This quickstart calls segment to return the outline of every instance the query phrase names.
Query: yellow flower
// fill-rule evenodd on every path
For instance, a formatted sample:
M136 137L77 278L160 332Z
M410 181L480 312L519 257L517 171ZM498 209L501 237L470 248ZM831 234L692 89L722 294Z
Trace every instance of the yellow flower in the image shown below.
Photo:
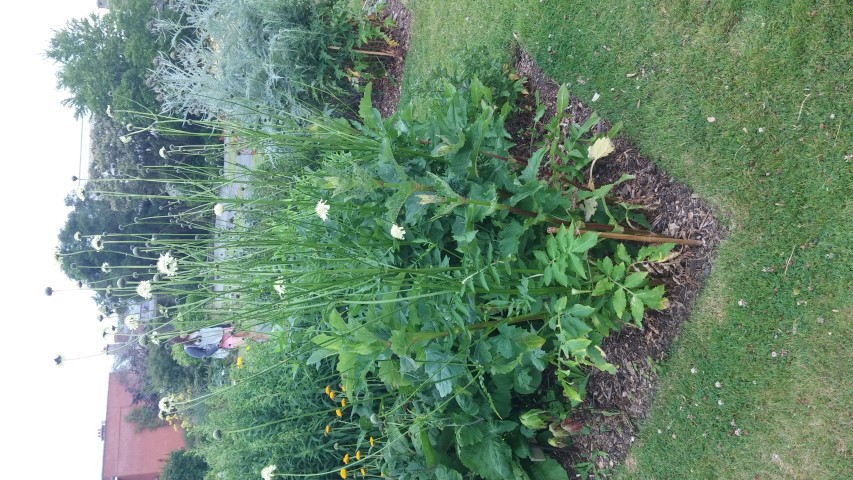
M346 405L346 400L347 399L343 398L341 400L341 407L345 407Z
M366 476L366 472L365 468L362 467L360 470L361 474L364 476Z
M330 399L333 400L335 399L335 393L334 391L330 391L329 394Z
M330 395L331 392L330 387L328 384L325 388L325 393L328 395Z
M355 456L356 460L361 460L361 455L360 450L356 452Z
M238 357L236 363L237 368L243 368L243 357Z
M340 476L342 479L346 479L347 477L347 472L345 468L342 468L340 471Z
M336 409L335 412L338 417L342 417L342 413L341 409Z
M348 464L350 459L350 455L347 453L346 453L343 458L343 462L344 464Z
M605 157L614 151L615 147L609 137L602 137L595 141L595 142L592 146L588 147L588 155L591 160L596 160Z
M340 385L340 388L342 392L346 392L345 386L344 385Z
M369 437L369 443L371 447L374 447L375 442L373 436Z
M327 426L325 428L325 436L328 436L330 433L331 428L329 424L327 424Z

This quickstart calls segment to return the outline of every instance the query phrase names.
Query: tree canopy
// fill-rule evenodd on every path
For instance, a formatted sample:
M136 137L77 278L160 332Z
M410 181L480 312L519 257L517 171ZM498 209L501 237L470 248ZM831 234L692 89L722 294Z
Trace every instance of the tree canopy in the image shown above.
M153 33L150 28L151 22L161 14L151 0L114 0L108 13L100 16L94 13L84 18L72 19L61 30L55 31L45 55L60 65L57 74L57 88L69 91L70 96L61 103L74 109L75 117L79 118L91 112L104 113L109 105L116 111L159 110L156 95L146 84L148 75L158 51L169 51L169 41Z

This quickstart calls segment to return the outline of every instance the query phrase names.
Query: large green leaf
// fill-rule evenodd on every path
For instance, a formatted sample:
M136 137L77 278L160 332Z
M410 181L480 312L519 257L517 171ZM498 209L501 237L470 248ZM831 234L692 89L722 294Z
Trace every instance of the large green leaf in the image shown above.
M557 95L556 116L561 117L564 115L564 112L567 107L569 103L569 97L568 86L564 83L559 89Z
M598 241L598 234L592 232L588 232L575 239L575 241L571 249L571 253L583 253L587 251L594 246Z
M480 442L465 446L457 446L457 453L463 464L473 472L487 480L504 480L513 478L512 457L512 452L510 448L505 442L495 435L485 436Z
M383 129L383 126L380 112L372 107L371 92L372 94L372 83L369 83L365 88L363 96L359 104L359 115L365 127L371 130L376 131Z
M447 467L443 465L438 465L434 472L434 478L437 480L463 480L462 475L457 471Z
M523 461L522 466L531 479L542 480L568 480L568 474L557 461L551 458L547 458L544 462L539 462Z
M625 310L626 304L626 298L624 290L622 288L618 288L614 293L612 300L612 305L617 317L621 319Z

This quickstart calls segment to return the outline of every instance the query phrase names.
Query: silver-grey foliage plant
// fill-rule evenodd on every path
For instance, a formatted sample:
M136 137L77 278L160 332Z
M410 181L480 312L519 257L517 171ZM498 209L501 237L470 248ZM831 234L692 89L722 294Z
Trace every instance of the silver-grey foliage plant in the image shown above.
M155 31L172 38L172 54L161 53L152 74L152 83L159 96L164 113L179 116L193 116L208 119L224 116L253 123L266 117L259 111L304 116L301 105L306 99L316 98L318 90L334 90L334 86L323 81L339 51L327 49L329 45L340 43L347 27L340 14L346 9L336 0L309 1L305 0L174 0L171 7L180 14L179 20L163 19L155 23Z

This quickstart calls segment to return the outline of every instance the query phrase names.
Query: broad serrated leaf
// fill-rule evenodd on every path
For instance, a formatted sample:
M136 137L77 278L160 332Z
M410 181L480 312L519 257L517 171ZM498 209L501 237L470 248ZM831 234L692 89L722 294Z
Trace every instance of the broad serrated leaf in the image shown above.
M575 402L581 402L583 401L576 389L569 385L563 382L563 392L566 397Z
M394 194L388 197L385 203L386 211L386 220L392 224L396 223L401 209L406 201L417 189L417 183L410 181L400 183Z
M553 235L549 235L546 240L546 251L549 257L553 259L557 258L558 254L558 247L556 237Z
M498 236L499 242L499 253L502 259L512 255L517 255L521 237L526 231L525 227L520 223L513 220L501 230Z
M463 411L468 414L472 416L476 416L479 411L479 405L474 401L470 395L462 393L455 395L456 402Z
M567 336L572 337L581 337L592 331L592 328L585 322L577 318L570 315L566 315L560 318L560 326Z
M410 383L402 374L397 363L390 361L383 361L378 362L379 366L377 375L385 384L391 387L398 388L410 385Z
M666 309L666 302L663 296L664 294L664 287L661 285L654 288L635 292L635 294L646 306L655 310Z
M372 104L371 93L372 95L372 82L365 87L362 98L359 103L359 115L364 125L368 128L375 131L382 127L380 114L378 125Z
M521 394L526 395L532 394L538 386L533 384L533 379L529 372L524 368L518 368L514 370L514 384L513 386L516 391Z
M614 284L607 279L600 279L596 284L590 295L594 297L603 295L611 290Z
M543 282L545 286L550 286L552 282L553 278L553 270L551 265L549 265L544 268L543 275Z
M551 268L554 280L561 285L565 287L569 286L569 280L568 276L563 268L561 268L557 265L552 265Z
M335 351L337 351L341 348L342 341L341 337L337 336L332 336L324 334L319 334L312 337L311 342L320 347L323 348Z
M567 312L568 314L576 317L585 318L589 316L594 313L596 309L590 306L579 304L575 304L569 308Z
M504 480L513 478L512 457L512 452L510 448L505 442L495 435L488 435L480 442L463 447L458 445L457 452L458 456L464 465L474 473L482 477L486 480Z
M630 264L631 262L630 256L628 254L625 245L621 243L617 245L615 255L618 260L623 263ZM607 273L610 274L609 270Z
M613 263L610 257L605 257L604 259L600 261L600 265L602 270L603 271L608 275L612 274L613 267ZM617 248L617 254L618 252L618 246Z
M446 181L437 175L431 172L426 173L430 180L431 185L435 190L437 195L446 199L453 199L459 196L450 186Z
M638 326L642 325L644 306L642 300L635 295L631 295L630 306L631 313L635 324Z
M406 331L397 329L392 331L390 337L391 351L395 354L401 357L408 355L408 349L411 345L413 343L411 338Z
M584 338L577 338L566 341L563 345L564 349L574 354L583 351L584 355L587 347L591 344L591 340Z
M471 423L457 426L455 430L456 434L456 442L458 447L467 447L481 442L485 434L487 434L485 424L481 422L479 423Z
M435 467L434 476L435 480L463 480L462 475L457 471L440 464Z
M316 348L305 362L309 365L319 365L320 361L330 356L334 355L338 352L335 350L323 348Z
M328 318L328 322L331 327L338 333L348 333L349 329L337 310L332 309L329 313Z
M573 253L584 253L597 244L598 240L598 235L593 232L587 232L581 236L575 239L575 240L570 251Z
M648 274L647 272L636 272L629 275L628 276L623 283L623 287L630 289L635 288L642 284Z
M582 260L578 256L574 254L568 254L569 260L572 271L585 280L587 277Z
M609 363L605 360L605 356L603 350L597 345L587 350L587 354L590 360L596 367L603 371L607 372L611 374L616 374L617 370L613 365Z
M552 458L547 458L542 462L522 461L522 466L532 480L568 480L568 475L566 471L557 461Z
M624 290L622 288L618 288L614 293L612 300L612 305L614 310L617 317L621 319L624 313L626 305L626 298Z
M544 148L541 148L536 151L533 154L529 159L527 165L523 170L519 178L526 183L531 182L538 182L538 175L540 166L546 152Z

